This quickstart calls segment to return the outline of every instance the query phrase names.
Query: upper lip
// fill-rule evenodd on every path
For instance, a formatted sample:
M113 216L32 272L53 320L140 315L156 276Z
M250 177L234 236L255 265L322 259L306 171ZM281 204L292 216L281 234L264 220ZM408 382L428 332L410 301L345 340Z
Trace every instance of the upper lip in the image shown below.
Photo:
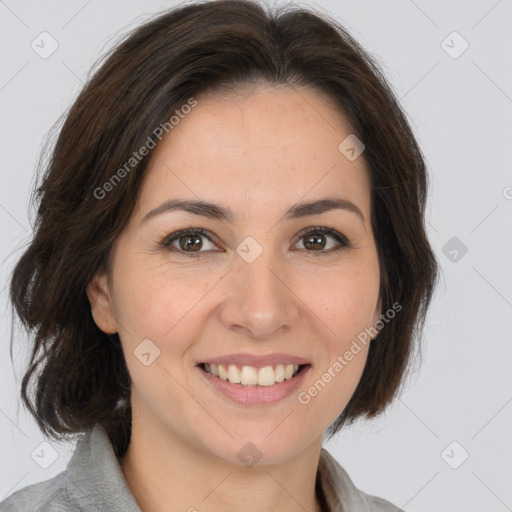
M197 363L200 364L204 363L215 364L220 364L224 365L233 364L241 366L247 366L260 367L271 366L279 364L285 364L304 365L310 363L306 359L288 354L282 353L276 353L258 356L256 355L240 353L231 354L209 358L207 358Z

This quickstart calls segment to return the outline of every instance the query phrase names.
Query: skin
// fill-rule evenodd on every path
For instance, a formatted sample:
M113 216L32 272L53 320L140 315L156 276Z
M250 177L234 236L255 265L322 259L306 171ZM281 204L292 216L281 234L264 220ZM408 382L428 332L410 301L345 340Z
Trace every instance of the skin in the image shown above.
M155 149L132 216L112 249L109 272L100 271L87 287L95 322L105 333L119 332L132 382L132 440L121 466L130 489L144 512L179 510L310 511L321 510L315 492L315 480L323 433L347 405L361 377L370 345L366 345L308 404L300 404L295 393L275 404L255 407L234 404L203 380L196 362L236 352L259 354L282 352L306 358L312 365L299 391L307 390L347 350L360 332L374 324L380 317L378 256L370 222L370 185L364 156L350 162L337 147L352 132L341 111L316 90L264 86L225 98L200 96L197 105ZM203 199L231 208L237 217L230 223L183 211L166 212L141 225L144 214L171 198ZM342 208L293 220L283 220L284 212L296 203L330 197L346 198L359 207L365 220ZM202 237L201 257L189 257L175 240L175 252L162 248L161 241L175 230L192 227L207 229L215 238ZM328 252L339 243L329 235L318 235L327 247L308 249L301 230L322 225L346 235L352 247ZM143 339L150 339L160 349L160 356L146 367L133 353ZM247 236L253 237L264 250L254 262L248 264L235 250ZM263 454L255 466L245 467L236 454L249 441Z

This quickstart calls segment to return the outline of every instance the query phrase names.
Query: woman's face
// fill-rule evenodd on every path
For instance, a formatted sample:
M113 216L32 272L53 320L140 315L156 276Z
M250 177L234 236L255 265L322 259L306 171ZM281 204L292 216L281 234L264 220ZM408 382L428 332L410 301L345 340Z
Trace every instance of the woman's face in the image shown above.
M134 419L152 431L237 464L245 454L261 457L259 463L275 463L288 459L319 439L348 403L360 379L370 345L361 345L350 361L344 358L359 334L378 320L379 264L370 221L370 191L368 173L363 157L349 160L338 147L352 132L342 115L318 93L306 89L260 88L244 98L232 96L223 100L205 96L197 98L197 105L176 124L151 155L152 159L131 219L113 247L110 279L100 275L88 289L95 321L106 332L118 331L131 377ZM213 372L220 361L234 384L206 372L203 363L210 363ZM170 208L177 201L212 203L216 207L196 205L188 209ZM311 204L329 199L354 206L325 208ZM287 364L307 364L292 379L286 371ZM173 239L176 230L203 229L205 234L192 233Z

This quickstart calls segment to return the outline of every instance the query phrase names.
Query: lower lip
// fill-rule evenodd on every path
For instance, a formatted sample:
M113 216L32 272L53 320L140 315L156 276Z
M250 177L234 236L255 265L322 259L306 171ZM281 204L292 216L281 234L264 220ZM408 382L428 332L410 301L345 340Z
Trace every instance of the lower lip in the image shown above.
M234 384L224 380L209 373L198 367L197 368L206 380L209 383L219 392L234 402L243 405L249 406L266 405L273 404L282 400L294 393L301 384L306 374L312 366L307 365L296 375L292 378L270 386L246 386L239 384Z

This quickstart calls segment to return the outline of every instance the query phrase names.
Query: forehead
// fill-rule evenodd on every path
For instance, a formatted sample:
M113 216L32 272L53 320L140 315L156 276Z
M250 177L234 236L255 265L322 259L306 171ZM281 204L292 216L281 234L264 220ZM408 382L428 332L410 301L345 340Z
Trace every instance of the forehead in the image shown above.
M241 95L205 96L196 97L197 105L184 115L154 150L139 197L139 214L172 197L201 199L228 205L238 214L249 216L257 212L261 218L267 211L275 217L275 209L280 205L288 206L302 199L307 200L333 195L347 198L357 203L361 210L368 211L370 194L368 174L365 161L362 156L351 162L338 149L341 142L353 132L342 111L320 93L305 88L297 89L289 87L272 88L265 87Z

